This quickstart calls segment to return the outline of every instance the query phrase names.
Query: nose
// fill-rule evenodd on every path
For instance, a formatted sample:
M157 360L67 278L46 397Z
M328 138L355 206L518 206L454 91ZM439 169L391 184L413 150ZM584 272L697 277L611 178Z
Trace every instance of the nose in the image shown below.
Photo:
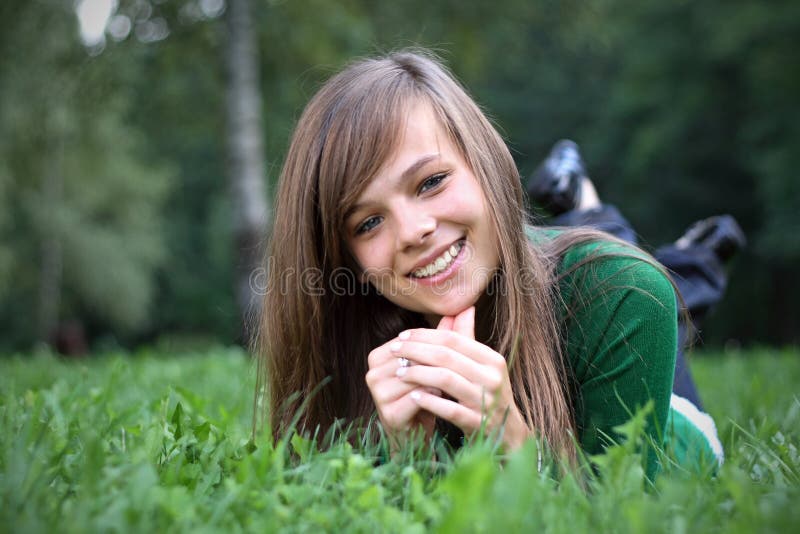
M404 250L419 245L424 244L428 237L435 231L437 224L435 217L423 210L417 209L408 203L404 203L402 209L397 210L395 217L397 228L396 232L397 238L397 246L398 250Z

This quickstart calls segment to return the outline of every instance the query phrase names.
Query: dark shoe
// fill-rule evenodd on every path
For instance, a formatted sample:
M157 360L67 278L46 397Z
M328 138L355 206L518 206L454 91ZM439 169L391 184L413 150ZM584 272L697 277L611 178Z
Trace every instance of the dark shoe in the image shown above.
M722 215L708 218L697 222L690 226L684 235L674 243L679 248L687 248L691 246L704 246L712 250L723 263L727 261L746 245L746 237L738 224L731 215Z
M570 140L560 140L553 147L550 153L528 180L527 190L531 199L550 213L555 216L573 209L579 204L582 179L587 174L577 144Z

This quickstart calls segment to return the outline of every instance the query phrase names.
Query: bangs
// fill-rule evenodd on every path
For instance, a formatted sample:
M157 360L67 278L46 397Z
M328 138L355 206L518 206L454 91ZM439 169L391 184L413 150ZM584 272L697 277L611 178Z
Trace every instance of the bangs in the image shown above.
M343 224L350 211L366 188L382 167L394 154L401 142L409 114L413 105L409 96L397 94L395 103L368 102L375 105L374 109L362 108L355 120L362 123L354 125L353 129L358 132L348 150L347 167L342 178L340 200L339 223Z
M353 80L359 87L344 86L325 119L326 133L319 164L320 182L320 208L322 220L335 221L335 231L341 232L348 214L370 182L384 164L394 153L401 140L410 111L417 102L428 100L410 75L400 68L391 68L386 71L371 74L368 79Z

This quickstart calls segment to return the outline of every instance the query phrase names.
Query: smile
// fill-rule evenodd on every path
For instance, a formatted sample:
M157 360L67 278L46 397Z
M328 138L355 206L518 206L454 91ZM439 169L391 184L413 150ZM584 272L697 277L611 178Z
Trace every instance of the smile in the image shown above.
M464 241L460 240L455 243L441 255L425 266L411 272L411 278L422 279L432 277L446 270L452 265L464 246Z

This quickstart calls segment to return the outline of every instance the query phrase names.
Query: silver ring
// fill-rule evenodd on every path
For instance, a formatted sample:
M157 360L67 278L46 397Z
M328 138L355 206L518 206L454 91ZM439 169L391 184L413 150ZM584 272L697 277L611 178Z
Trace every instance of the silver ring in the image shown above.
M398 359L399 367L401 368L405 368L409 367L410 363L408 359L404 357L399 357Z

